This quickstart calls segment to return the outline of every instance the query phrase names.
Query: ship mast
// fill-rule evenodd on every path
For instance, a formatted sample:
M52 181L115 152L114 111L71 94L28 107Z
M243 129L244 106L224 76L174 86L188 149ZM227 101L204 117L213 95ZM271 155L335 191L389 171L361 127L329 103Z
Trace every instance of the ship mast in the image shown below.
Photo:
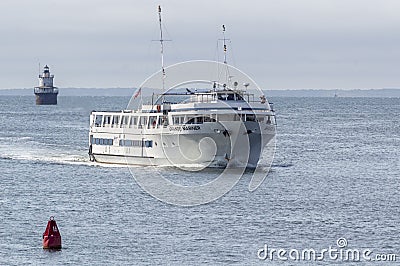
M226 40L227 40L225 36L225 25L222 25L223 33L223 40L222 38L223 42L224 56L224 64L227 64L227 51Z
M222 25L222 27L223 39L219 39L223 41L224 60L223 62L226 66L226 76L229 87L230 85L232 76L230 76L229 69L229 67L227 63L227 48L226 41L230 39L226 39L225 35L225 31L226 31L225 25Z
M163 53L164 49L163 41L164 43L162 27L161 11L161 7L159 4L158 9L159 22L160 32L160 40L161 52L161 61L162 79L162 92L164 95L165 87L165 77L166 77L164 65L164 57Z

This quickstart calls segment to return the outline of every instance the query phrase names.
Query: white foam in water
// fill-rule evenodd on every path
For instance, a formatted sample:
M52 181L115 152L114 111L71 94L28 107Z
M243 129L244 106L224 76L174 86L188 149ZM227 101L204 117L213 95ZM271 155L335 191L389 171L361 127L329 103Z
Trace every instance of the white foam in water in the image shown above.
M129 166L122 164L110 164L95 162L90 161L86 151L82 151L82 154L67 153L55 150L51 150L43 148L34 147L27 147L15 146L11 150L9 145L0 144L0 159L19 160L33 161L47 163L65 164L74 165L82 165L104 167L113 167L124 168Z
M21 160L34 161L48 163L66 164L79 165L96 166L107 167L128 167L125 165L105 164L90 161L86 151L82 151L82 154L68 153L53 149L49 149L38 147L35 145L13 145L13 148L11 150L9 145L0 144L0 158L6 159L17 160ZM24 137L23 139L31 139L28 137Z

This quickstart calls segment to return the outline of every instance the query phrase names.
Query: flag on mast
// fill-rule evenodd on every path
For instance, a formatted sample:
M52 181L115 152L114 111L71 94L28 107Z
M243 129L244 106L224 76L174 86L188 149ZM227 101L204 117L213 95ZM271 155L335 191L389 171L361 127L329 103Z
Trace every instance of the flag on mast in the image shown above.
M135 92L133 100L134 99L136 99L141 93L141 89L143 88L140 88Z

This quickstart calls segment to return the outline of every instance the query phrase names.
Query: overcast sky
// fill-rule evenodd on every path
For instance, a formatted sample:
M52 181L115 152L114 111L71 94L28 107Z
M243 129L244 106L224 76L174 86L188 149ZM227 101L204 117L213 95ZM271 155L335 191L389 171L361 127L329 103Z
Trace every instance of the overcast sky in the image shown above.
M220 25L225 24L227 29L226 36L230 38L228 62L251 76L264 89L306 88L367 88L400 87L400 1L394 0L202 0L159 0L0 0L0 88L29 88L37 85L38 65L48 64L55 77L55 85L59 87L136 87L160 67L159 43L151 41L159 38L157 10L158 4L162 5L166 39L173 39L165 44L165 60L167 65L193 59L222 60L221 44L217 40L222 37Z

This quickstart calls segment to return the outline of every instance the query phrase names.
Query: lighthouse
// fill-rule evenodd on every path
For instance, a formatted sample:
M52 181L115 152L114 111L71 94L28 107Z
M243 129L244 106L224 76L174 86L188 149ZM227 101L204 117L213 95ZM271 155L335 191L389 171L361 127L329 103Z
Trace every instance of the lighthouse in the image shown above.
M35 87L34 88L34 93L36 96L36 105L57 105L58 88L53 86L53 81L54 77L55 76L50 74L49 68L46 64L45 66L42 74L39 75L39 86Z

